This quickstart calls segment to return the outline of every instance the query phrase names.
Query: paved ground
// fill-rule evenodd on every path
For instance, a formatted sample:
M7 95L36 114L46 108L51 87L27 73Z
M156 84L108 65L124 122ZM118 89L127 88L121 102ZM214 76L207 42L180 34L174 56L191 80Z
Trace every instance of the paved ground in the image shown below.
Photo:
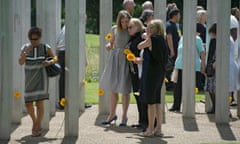
M105 126L100 125L101 121L105 120L107 116L98 116L98 106L96 105L82 113L79 119L79 136L76 138L64 138L64 129L63 125L64 121L64 112L57 112L55 117L52 118L50 122L50 131L45 131L42 137L34 138L31 137L31 122L30 117L27 116L22 118L22 124L18 126L14 126L10 141L6 142L0 140L0 144L8 143L13 144L39 144L37 143L47 144L51 143L54 144L58 144L62 143L71 144L77 143L78 144L168 144L210 144L214 143L229 144L240 144L240 120L237 118L235 109L232 109L233 117L229 125L216 125L214 122L214 115L206 115L204 112L204 104L198 103L196 106L196 119L186 119L182 117L181 113L166 112L166 122L163 126L164 138L144 138L138 135L140 130L130 127L136 120L136 105L130 105L128 115L129 120L128 125L130 126L123 128L118 126L120 119L114 125L103 127ZM121 105L118 106L118 115L122 114L121 113ZM169 103L166 108L170 106Z

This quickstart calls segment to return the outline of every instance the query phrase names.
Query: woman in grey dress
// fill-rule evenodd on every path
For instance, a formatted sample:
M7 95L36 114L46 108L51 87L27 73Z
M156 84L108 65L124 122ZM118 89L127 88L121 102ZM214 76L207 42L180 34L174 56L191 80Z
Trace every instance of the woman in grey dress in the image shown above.
M33 137L40 136L41 134L41 125L44 113L43 100L48 99L49 99L48 88L48 79L45 68L47 66L56 63L57 58L54 55L49 45L40 43L41 35L41 29L37 27L34 27L29 30L28 35L30 42L31 43L24 44L21 49L21 52L19 60L19 64L21 65L25 64L25 95L24 100L25 98L25 104L27 111L31 118L33 123L32 131L32 135ZM48 56L53 57L55 58L52 60L46 60L47 55ZM35 114L35 110L33 104L34 101L37 108L36 109L36 116Z
M129 13L127 11L123 10L118 13L117 21L117 25L112 27L112 37L110 41L106 46L106 48L109 52L110 54L107 67L106 68L100 81L100 88L101 88L106 91L110 92L110 113L106 121L102 122L103 125L110 124L112 121L117 120L116 111L116 109L118 101L118 93L122 93L122 105L123 107L122 120L119 126L126 126L127 122L127 112L129 104L130 99L130 95L129 94L131 91L131 82L128 64L125 54L123 52L128 42L129 38L130 38L127 30L128 24L129 21L131 17Z

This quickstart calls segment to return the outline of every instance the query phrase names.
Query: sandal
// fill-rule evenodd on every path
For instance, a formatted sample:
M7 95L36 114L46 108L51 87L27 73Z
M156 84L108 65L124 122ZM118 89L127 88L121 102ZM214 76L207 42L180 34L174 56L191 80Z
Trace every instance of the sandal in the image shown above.
M40 130L32 130L32 137L37 137L41 136L42 132L42 129L38 129Z
M162 133L160 129L159 130L155 130L154 132L154 136L161 137L163 137L164 134Z
M145 137L153 137L154 135L154 131L147 130L144 132L142 132L138 135Z

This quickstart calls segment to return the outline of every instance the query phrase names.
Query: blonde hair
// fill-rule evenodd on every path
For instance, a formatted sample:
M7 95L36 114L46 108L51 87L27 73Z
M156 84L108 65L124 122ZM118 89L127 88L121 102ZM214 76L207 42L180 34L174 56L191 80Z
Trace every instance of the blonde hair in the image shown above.
M200 22L201 18L203 15L207 15L207 11L205 10L198 10L197 13L197 17L196 15L197 19L197 22Z
M163 20L157 19L153 20L151 20L148 26L149 26L149 28L154 30L154 33L151 34L163 36L164 37L165 32L164 27L165 29L164 23L161 21Z
M120 10L122 11L119 11L117 18L117 31L121 31L123 29L121 24L121 20L124 18L128 18L130 20L131 19L131 15L125 10Z
M137 18L131 18L131 21L130 19L129 25L135 25L137 28L137 32L139 32L143 30L144 28L144 27L141 21Z

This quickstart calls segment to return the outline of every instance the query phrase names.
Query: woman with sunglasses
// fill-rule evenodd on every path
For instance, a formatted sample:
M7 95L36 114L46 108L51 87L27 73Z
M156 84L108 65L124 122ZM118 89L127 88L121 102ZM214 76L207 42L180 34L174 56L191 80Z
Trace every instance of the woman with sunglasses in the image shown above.
M30 43L24 44L21 49L21 52L19 60L19 64L21 65L25 64L25 95L24 100L25 98L25 104L27 111L31 118L33 123L32 130L32 137L36 137L41 135L41 129L42 131L41 125L44 113L44 107L43 103L45 99L49 99L48 88L48 79L45 67L53 64L56 63L57 59L53 52L48 44L42 44L41 41L41 29L37 27L34 27L30 29L28 33L28 37L30 41ZM51 60L46 60L46 57L53 57L53 59ZM35 109L34 108L33 102L35 102L36 109ZM36 110L36 114L35 116L35 111Z

